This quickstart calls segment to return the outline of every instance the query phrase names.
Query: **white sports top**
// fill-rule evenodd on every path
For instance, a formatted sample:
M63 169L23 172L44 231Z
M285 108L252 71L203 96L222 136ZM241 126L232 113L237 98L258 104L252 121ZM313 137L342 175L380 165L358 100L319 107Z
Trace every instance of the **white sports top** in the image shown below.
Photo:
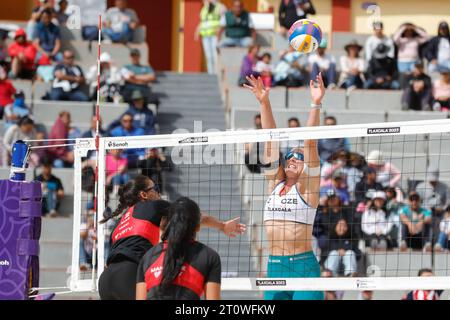
M280 196L280 192L284 185L284 180L276 186L266 202L264 210L264 221L273 220L291 221L310 225L314 224L316 209L309 206L302 198L297 189L296 185L293 186L287 194Z

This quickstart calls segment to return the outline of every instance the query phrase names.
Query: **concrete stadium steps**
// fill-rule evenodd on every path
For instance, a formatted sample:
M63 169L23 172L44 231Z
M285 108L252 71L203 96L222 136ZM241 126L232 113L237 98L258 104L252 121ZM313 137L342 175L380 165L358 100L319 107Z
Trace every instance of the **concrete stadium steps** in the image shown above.
M311 98L309 88L290 88L288 97L289 97L288 105L290 109L297 109L295 108L308 109ZM325 110L339 110L346 109L346 105L347 95L345 90L339 90L328 90L324 98L323 103Z
M350 93L348 103L348 109L378 110L382 109L387 110L401 110L401 101L402 91L398 90L361 90L357 89L359 90L354 90Z

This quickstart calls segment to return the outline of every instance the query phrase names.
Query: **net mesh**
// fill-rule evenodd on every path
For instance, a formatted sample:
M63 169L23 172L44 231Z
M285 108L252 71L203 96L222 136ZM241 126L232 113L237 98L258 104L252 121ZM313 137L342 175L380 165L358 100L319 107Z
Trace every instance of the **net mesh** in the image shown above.
M445 210L450 200L446 186L450 184L450 135L444 122L435 122L414 133L414 126L407 130L400 130L391 134L385 131L369 133L373 125L361 126L358 135L349 127L333 131L324 128L319 147L321 162L320 202L313 226L297 242L311 243L312 250L321 267L322 278L330 276L330 287L345 289L346 282L334 282L331 278L350 277L369 277L383 280L416 277L420 269L429 268L435 275L429 279L449 276L448 235L450 231L450 214ZM102 141L103 150L100 154L101 181L100 200L106 200L102 209L114 210L118 203L117 187L141 173L155 180L164 198L172 201L181 196L187 196L197 202L203 212L224 221L238 217L248 226L246 234L231 239L215 229L202 228L197 238L221 255L223 284L229 283L234 290L257 290L262 288L247 285L243 279L267 278L269 249L273 244L267 235L263 219L264 208L271 191L265 174L268 169L263 160L264 146L267 141L283 140L277 143L281 163L285 165L283 157L292 147L301 146L306 136L311 136L311 131L298 129L274 133L265 131L242 132L240 139L236 133L223 133L217 137L207 134L167 138L162 136L128 140L124 143L114 139ZM99 237L99 255L107 256L111 226L103 229L105 238ZM278 278L307 277L308 267L303 265L304 270L292 270L277 275ZM327 285L304 282L292 284L303 290L307 288L322 288ZM378 290L390 290L385 282L372 287ZM396 285L396 289L406 287L405 283ZM99 270L104 266L104 261L99 261ZM365 289L356 283L355 290ZM241 280L233 282L233 277ZM303 200L306 194L300 194Z

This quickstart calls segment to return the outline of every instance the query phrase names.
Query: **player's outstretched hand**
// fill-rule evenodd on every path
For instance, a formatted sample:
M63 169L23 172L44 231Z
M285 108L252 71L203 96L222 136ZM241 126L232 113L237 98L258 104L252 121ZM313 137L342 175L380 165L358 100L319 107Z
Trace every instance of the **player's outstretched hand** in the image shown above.
M240 217L224 222L224 226L223 230L224 234L231 238L233 238L237 236L238 235L243 234L246 230L246 225L241 223L240 222Z
M316 83L312 80L310 80L310 90L312 102L317 105L321 103L323 98L325 94L325 86L322 78L322 74L320 72L316 78Z
M260 77L256 78L252 75L246 77L247 81L251 84L250 85L244 84L243 86L251 90L257 99L261 104L265 103L269 103L269 96L270 88L265 88L261 78Z

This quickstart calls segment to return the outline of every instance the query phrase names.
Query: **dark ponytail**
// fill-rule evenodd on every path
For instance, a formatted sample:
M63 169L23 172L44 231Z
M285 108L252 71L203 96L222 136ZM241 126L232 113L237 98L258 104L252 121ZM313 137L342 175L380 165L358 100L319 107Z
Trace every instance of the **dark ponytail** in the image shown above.
M124 185L121 185L118 192L119 198L119 205L115 211L109 214L104 214L104 219L100 221L101 225L105 223L112 218L116 217L123 213L127 209L133 206L141 200L140 196L140 192L148 189L149 185L149 178L145 176L140 175L135 178Z
M212 14L215 9L216 5L215 3L210 2L209 5L208 10L208 14Z
M186 197L181 197L170 206L168 218L169 222L162 236L162 240L167 242L167 249L164 260L161 282L159 288L159 294L162 296L169 286L176 278L181 270L181 268L185 261L185 257L188 247L192 245L191 243L195 238L197 226L200 224L201 214L198 205L192 200Z

